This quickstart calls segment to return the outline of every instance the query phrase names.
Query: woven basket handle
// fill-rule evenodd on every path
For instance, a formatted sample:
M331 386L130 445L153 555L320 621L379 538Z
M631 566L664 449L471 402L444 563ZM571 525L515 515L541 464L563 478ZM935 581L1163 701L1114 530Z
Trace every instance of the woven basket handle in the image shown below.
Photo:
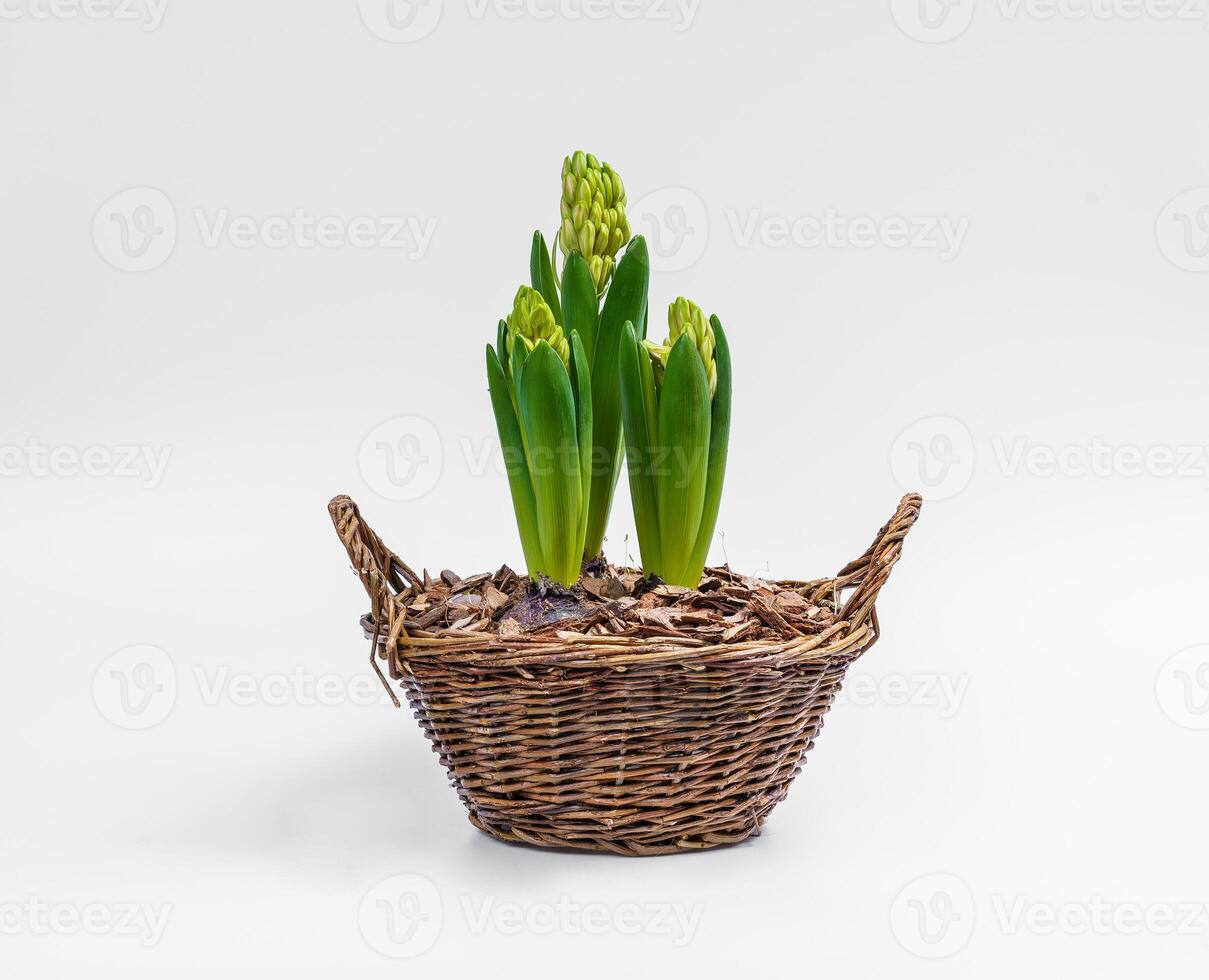
M839 617L853 624L871 622L874 632L873 639L863 649L868 651L880 634L875 605L878 595L900 557L904 538L919 516L923 501L920 495L912 493L902 498L894 515L879 532L874 542L864 554L841 570L836 579L837 590L855 589L843 604Z
M422 588L422 581L411 568L387 548L375 532L365 523L357 506L347 495L341 495L330 501L328 508L331 519L356 572L371 600L371 621L377 624L387 624L392 642L383 642L377 631L373 634L369 656L370 662L395 706L399 708L401 704L379 666L378 659L387 657L394 640L402 630L406 616L402 603L396 602L396 595L409 585ZM391 660L390 669L392 676L398 676L396 664Z
M328 510L336 530L357 574L370 597L373 619L378 622L389 620L393 597L409 585L423 588L423 583L413 570L388 548L364 520L357 505L345 494L330 500Z

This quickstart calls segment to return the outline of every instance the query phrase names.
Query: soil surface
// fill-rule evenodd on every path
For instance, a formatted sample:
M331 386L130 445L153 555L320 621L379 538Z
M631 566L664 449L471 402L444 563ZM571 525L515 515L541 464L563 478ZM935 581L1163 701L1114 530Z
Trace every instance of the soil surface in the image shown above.
M656 579L647 579L637 570L612 566L599 560L585 564L581 582L569 589L548 580L535 583L505 566L495 573L462 578L448 569L433 579L426 570L421 576L406 569L409 586L400 596L407 609L409 631L422 630L437 634L447 630L472 631L516 636L570 631L608 635L680 637L721 643L789 639L821 633L838 620L832 579L809 582L777 582L738 575L725 567L707 569L697 590L668 585Z

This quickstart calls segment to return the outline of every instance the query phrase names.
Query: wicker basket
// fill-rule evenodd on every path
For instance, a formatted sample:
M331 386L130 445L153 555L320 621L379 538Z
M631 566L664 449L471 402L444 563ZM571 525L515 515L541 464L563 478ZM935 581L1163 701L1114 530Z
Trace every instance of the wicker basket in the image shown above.
M732 844L757 834L767 815L787 794L851 663L875 643L880 633L874 601L901 553L902 541L919 514L921 497L908 494L867 552L832 579L787 584L811 601L838 611L839 622L821 634L779 642L715 644L548 632L517 637L425 630L423 637L410 635L404 607L413 574L364 522L354 502L342 495L328 505L335 527L373 604L362 624L371 641L370 662L385 661L450 776L475 826L504 841L632 855L658 855Z

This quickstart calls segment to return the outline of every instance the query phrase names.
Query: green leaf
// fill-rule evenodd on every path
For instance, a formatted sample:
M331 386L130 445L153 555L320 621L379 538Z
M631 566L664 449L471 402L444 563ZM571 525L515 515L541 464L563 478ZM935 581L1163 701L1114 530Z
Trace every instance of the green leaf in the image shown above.
M507 324L505 320L500 319L497 329L497 341L496 348L497 358L502 368L505 377L510 377L511 372L509 362L509 358L506 341L507 337Z
M653 445L658 445L658 401L657 388L654 377L654 368L651 358L644 348L639 344L639 363L642 379L642 389L646 414L647 431L649 443Z
M705 369L699 353L690 336L685 333L675 344L669 357L659 396L659 436L655 481L659 512L664 578L670 583L696 589L699 580L689 580L688 568L700 528L708 473L707 464L710 442L711 406Z
M626 459L631 496L643 567L647 574L655 573L662 567L658 507L650 447L657 437L649 424L656 404L649 357L639 344L631 324L628 320L624 325L620 348L620 377L621 399L626 448ZM643 361L647 366L643 372Z
M557 282L544 238L540 231L535 231L531 249L530 268L532 287L540 293L554 314L556 322L562 324L562 315Z
M586 505L590 492L591 469L590 465L593 423L592 387L588 357L578 331L572 331L571 336L571 379L576 411L581 497L579 521L577 528L575 553L577 557L582 555L589 509Z
M728 342L720 320L715 315L710 319L716 342L715 352L717 383L712 410L708 474L700 529L685 576L700 579L716 527L727 463L731 416L732 386L732 368Z
M516 520L529 575L536 577L542 564L542 555L537 523L536 506L528 470L523 441L512 398L503 368L495 350L489 344L486 349L487 372L491 401L506 467Z
M537 524L544 564L540 571L565 585L573 585L579 576L582 549L578 537L579 515L582 499L576 415L572 388L567 371L557 353L544 341L539 341L526 360L518 382L517 396L529 470L536 506Z
M619 351L623 326L626 322L639 323L646 309L649 286L650 264L645 238L638 236L630 243L609 287L600 319L592 368L594 423L592 454L592 478L584 555L590 558L600 554L620 468L623 435L621 421L619 366Z
M594 283L588 263L579 252L572 252L568 257L564 268L562 283L563 325L565 332L579 332L588 359L587 366L591 366L597 338L599 317L598 300Z

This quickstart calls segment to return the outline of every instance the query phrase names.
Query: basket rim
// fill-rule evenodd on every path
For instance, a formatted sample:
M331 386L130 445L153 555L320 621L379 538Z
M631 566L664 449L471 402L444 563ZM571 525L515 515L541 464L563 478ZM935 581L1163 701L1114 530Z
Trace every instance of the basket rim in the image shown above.
M820 633L790 639L714 642L669 637L658 639L581 633L571 630L507 637L445 629L437 637L410 637L404 628L393 641L390 622L376 623L369 612L359 619L362 631L380 657L400 663L407 662L469 668L610 668L621 671L631 668L677 665L702 670L715 667L764 669L837 659L854 659L870 647L878 634L874 623L851 624L843 619Z
M379 665L379 659L387 661L392 678L404 677L406 664L438 664L467 671L515 669L523 676L528 668L563 670L579 668L609 668L620 671L655 666L679 665L692 671L717 667L769 669L841 658L851 660L868 652L881 636L875 601L900 556L905 536L917 520L923 501L919 494L906 494L869 548L834 577L809 582L833 592L837 622L816 634L777 641L759 640L708 644L669 636L657 640L569 631L520 635L462 631L410 629L404 596L422 581L366 524L357 505L346 495L337 496L327 505L331 521L373 605L362 623L371 641L370 662L395 703L399 704ZM839 599L849 590L851 594L840 606Z

